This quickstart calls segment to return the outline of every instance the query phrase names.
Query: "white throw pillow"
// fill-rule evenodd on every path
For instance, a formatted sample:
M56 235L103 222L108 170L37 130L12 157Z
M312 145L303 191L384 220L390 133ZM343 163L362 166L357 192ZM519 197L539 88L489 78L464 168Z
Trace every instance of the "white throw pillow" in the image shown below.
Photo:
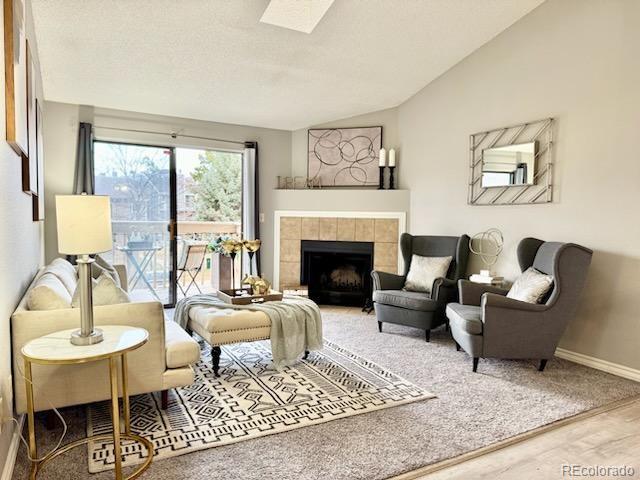
M53 260L50 265L54 265L58 266L66 271L69 275L76 276L77 276L76 270L75 266L65 259L63 258L58 257Z
M130 299L127 293L115 283L114 279L108 273L103 273L98 279L92 281L92 288L93 304L94 306L118 304L123 303L129 303ZM73 308L79 308L80 304L80 287L79 285L75 292L71 303Z
M539 303L553 285L553 276L544 274L532 267L530 267L521 274L516 280L509 291L506 297L530 303Z
M75 290L77 283L77 274L73 265L67 261L61 258L56 258L49 265L45 267L44 273L50 273L56 276L63 283L70 295L72 295Z
M27 298L27 306L29 310L51 310L69 308L71 307L71 296L67 289L59 278L52 273L43 273L38 279L34 285L29 291Z
M436 278L445 277L452 260L452 256L442 257L427 257L414 254L411 261L410 268L405 281L404 289L408 291L423 292L429 293Z
M92 265L92 277L97 280L101 275L105 273L112 277L117 286L120 287L122 286L121 280L117 270L108 262L102 257L99 255L95 255L95 261Z

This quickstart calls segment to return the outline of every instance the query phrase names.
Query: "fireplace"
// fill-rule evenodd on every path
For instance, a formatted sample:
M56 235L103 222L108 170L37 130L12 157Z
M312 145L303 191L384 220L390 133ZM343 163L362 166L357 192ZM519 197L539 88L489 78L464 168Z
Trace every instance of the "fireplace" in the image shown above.
M309 298L320 304L330 304L356 306L364 306L367 302L371 295L371 279L370 274L373 268L374 242L336 241L302 240L301 245L301 266L300 283L308 287Z

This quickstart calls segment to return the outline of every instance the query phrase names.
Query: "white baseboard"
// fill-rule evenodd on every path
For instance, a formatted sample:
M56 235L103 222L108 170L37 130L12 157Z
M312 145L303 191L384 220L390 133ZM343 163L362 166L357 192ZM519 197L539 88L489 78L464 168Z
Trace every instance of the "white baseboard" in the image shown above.
M25 416L21 415L18 419L19 427L17 427L13 423L14 431L7 454L5 464L0 476L0 480L11 480L13 477L13 472L18 451L20 443L20 434L22 430Z
M555 354L559 358L567 360L615 375L635 381L640 382L640 370L631 368L626 366L603 360L586 355L561 348L557 348Z

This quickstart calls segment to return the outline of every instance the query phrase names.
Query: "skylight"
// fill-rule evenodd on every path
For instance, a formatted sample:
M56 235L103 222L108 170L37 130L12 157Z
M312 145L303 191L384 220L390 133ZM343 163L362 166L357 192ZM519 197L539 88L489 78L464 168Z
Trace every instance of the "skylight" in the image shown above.
M302 32L309 34L314 30L329 8L333 4L334 0L271 0L261 17L260 22Z

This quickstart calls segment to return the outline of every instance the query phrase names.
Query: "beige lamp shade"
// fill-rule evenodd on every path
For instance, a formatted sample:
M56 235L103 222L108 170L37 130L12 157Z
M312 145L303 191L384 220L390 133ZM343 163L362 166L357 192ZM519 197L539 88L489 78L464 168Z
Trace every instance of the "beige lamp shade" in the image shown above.
M111 213L109 196L95 195L56 195L56 205L58 248L60 254L79 255L99 253L111 250L112 243Z

